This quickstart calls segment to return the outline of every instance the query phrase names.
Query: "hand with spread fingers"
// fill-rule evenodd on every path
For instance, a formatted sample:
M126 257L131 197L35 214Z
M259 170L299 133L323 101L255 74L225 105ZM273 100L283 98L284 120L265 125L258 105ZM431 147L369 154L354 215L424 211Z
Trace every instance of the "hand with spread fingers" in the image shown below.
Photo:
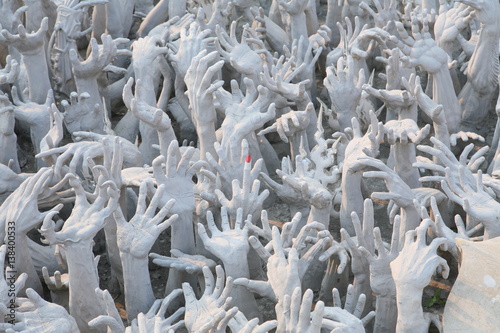
M187 283L183 283L182 288L186 302L185 309L185 315L184 319L186 328L191 332L203 331L207 332L211 329L215 330L222 319L226 316L227 312L231 311L230 305L231 299L230 294L233 288L233 280L230 276L225 279L224 269L220 266L216 266L216 280L208 267L203 267L203 273L205 281L205 288L200 299L197 299L192 287Z
M47 301L42 298L35 290L28 288L26 292L28 298L22 301L23 305L18 307L18 311L16 317L17 322L14 324L0 324L0 329L10 333L19 332L53 332L57 333L68 332L80 332L75 320L63 307Z
M473 223L469 224L471 228L480 223L484 224L484 239L488 239L496 237L500 235L500 227L499 218L497 214L500 210L500 204L491 195L486 192L482 182L482 173L479 169L475 182L470 183L466 177L466 169L461 165L458 170L459 174L459 179L454 178L450 169L446 167L446 180L441 180L441 185L446 195L454 202L462 206L464 210L468 215L469 219L472 218Z
M282 314L277 313L278 323L277 332L303 333L320 333L323 325L323 320L325 307L322 301L316 303L313 311L313 293L311 289L307 289L303 296L300 287L296 287L291 295L285 295L281 306L277 305L276 307L276 311L282 311Z
M392 275L396 286L396 290L398 317L396 331L428 332L428 321L425 319L422 307L422 296L423 290L429 283L436 270L440 271L443 278L447 278L450 270L446 260L437 254L438 247L446 250L448 241L444 238L435 238L428 246L426 241L427 229L436 227L431 219L424 219L420 225L416 229L406 232L404 244L402 249L397 257L390 264Z
M344 307L342 307L339 291L335 288L333 290L334 307L325 307L323 316L322 327L332 331L330 333L348 333L353 332L360 333L365 332L365 326L376 316L374 311L369 312L366 316L362 317L362 313L364 312L366 301L365 295L362 294L357 297L353 285L349 285L347 291Z

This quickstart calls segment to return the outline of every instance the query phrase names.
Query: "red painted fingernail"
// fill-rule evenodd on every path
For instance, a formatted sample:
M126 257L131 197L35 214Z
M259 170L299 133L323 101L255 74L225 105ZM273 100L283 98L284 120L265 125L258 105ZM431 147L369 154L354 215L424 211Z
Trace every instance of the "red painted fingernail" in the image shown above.
M251 161L251 155L247 155L246 159L246 163L250 163Z

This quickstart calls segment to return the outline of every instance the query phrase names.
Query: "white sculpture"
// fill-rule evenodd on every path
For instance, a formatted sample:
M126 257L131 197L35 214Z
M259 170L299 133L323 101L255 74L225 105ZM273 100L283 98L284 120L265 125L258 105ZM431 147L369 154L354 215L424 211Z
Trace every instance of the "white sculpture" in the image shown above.
M482 277L467 260L467 252L480 247L492 257L500 231L500 183L498 179L498 124L491 152L463 141L489 142L488 127L481 123L491 110L498 89L499 1L463 0L455 3L426 1L416 7L396 1L350 1L275 0L261 4L245 1L175 1L93 0L78 2L29 1L26 8L15 1L0 1L0 264L0 330L7 332L176 332L184 327L190 332L378 332L427 332L430 323L446 332L462 321L471 331L495 330L499 324L483 318L474 322L460 317L458 299L479 306L467 309L482 316L498 296L493 273ZM423 291L437 272L445 280L456 267L460 270L442 319L422 308ZM121 293L129 325L125 326L114 302ZM154 264L170 269L157 280L150 272L149 256ZM99 266L98 250L107 258ZM107 280L109 291L98 289ZM379 208L387 204L387 216Z

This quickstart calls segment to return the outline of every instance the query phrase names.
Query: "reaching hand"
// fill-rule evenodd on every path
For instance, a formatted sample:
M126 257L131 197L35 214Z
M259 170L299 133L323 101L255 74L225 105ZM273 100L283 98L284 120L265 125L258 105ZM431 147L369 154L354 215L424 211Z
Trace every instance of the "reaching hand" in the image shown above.
M440 0L439 14L434 25L434 32L438 45L443 45L455 41L460 33L460 31L467 27L474 17L474 9L463 3L457 2L456 1L451 9L450 6L446 0Z
M301 287L296 287L291 295L285 295L282 304L276 306L276 312L281 311L284 313L276 315L279 318L277 332L304 333L320 333L321 331L325 307L323 302L319 301L315 306L313 311L311 310L313 306L313 293L311 289L306 290L302 297Z
M482 173L479 169L477 176L475 190L467 180L466 175L466 170L463 166L459 166L459 180L451 176L451 170L446 167L446 181L442 180L441 185L446 195L457 204L461 205L466 213L473 218L476 223L483 223L485 230L484 235L486 240L500 235L500 227L499 218L497 212L500 212L500 204L489 194L485 191L482 182Z
M98 195L93 203L89 203L81 182L76 176L71 174L69 184L74 190L76 195L75 206L70 216L66 221L61 231L55 232L55 223L51 220L57 212L51 212L45 216L40 232L44 238L43 242L50 244L69 244L81 242L91 242L93 238L99 230L103 228L107 217L114 212L118 205L119 192L115 184L111 181L99 182Z
M390 264L392 275L396 285L396 289L403 288L411 288L411 290L423 290L429 283L432 277L438 268L442 269L442 273L443 278L447 278L449 273L449 267L445 260L436 254L439 247L446 249L447 241L445 238L436 238L427 246L426 239L427 229L435 227L431 219L424 219L417 229L408 231L405 236L405 242L403 248L397 257Z
M225 207L221 207L221 214L222 219L221 223L222 231L217 228L212 214L209 210L207 213L207 224L212 236L209 237L203 224L199 223L198 226L198 233L205 247L223 262L226 270L228 270L227 266L246 259L250 247L248 243L248 225L243 222L243 209L238 207L234 226L231 229L228 213ZM230 247L231 251L227 251Z
M154 302L147 314L141 313L132 321L131 326L126 329L125 333L158 333L175 331L179 328L184 326L185 323L183 319L177 322L186 310L182 307L176 310L171 316L167 317L166 316L170 303L182 293L181 289L176 289L163 299L159 299Z
M354 61L352 56L347 56L347 64L344 58L340 58L337 63L337 67L335 71L333 66L327 68L327 75L324 80L324 84L328 91L332 105L332 110L337 113L337 117L342 131L349 126L352 118L356 116L356 106L358 105L362 92L361 88L365 82L365 74L363 68L356 74L354 68Z
M226 278L226 284L224 287L224 269L220 266L216 266L216 273L217 277L215 282L213 274L208 267L203 267L203 273L205 280L205 289L201 298L197 299L194 292L189 283L183 283L182 287L186 303L185 324L187 329L191 332L206 330L211 328L215 329L222 318L226 316L226 311L229 311L229 306L231 299L229 296L233 287L233 281L231 277Z
M216 263L211 259L209 259L202 255L190 255L186 254L181 251L173 248L170 252L171 252L172 257L163 256L152 252L149 256L153 259L153 263L154 263L160 266L185 271L189 274L201 274L203 267L208 266L211 270L216 267Z
M214 75L218 74L225 62L221 60L211 65L208 64L216 60L217 56L216 50L208 54L205 49L193 58L185 76L185 81L187 88L187 93L190 103L191 114L192 120L196 127L208 126L210 124L215 124L216 116L213 93L222 86L223 81L219 80L212 82Z
M333 289L334 303L334 307L325 307L323 317L323 327L331 330L331 333L360 333L365 332L365 326L376 316L374 311L369 312L365 317L361 318L361 316L364 310L366 298L364 294L359 295L356 300L356 298L353 285L349 285L344 306L342 309L340 295L336 288Z
M38 332L42 331L61 332L79 332L75 319L61 306L46 301L32 289L29 287L26 291L30 305L18 308L19 310L23 309L25 311L19 311L17 317L22 320L14 325L8 324L0 324L0 329L5 329L9 327L13 330L6 329L6 332L15 332L20 329L24 332Z
M172 213L179 214L193 211L195 207L194 188L194 184L192 180L193 176L203 163L201 160L191 165L191 159L195 151L195 147L190 147L181 155L179 149L178 142L175 140L170 143L168 150L168 154L166 162L166 168L165 172L162 165L165 161L165 156L160 156L153 160L153 175L159 185L165 184L165 190L159 204L163 206L171 199L175 199L176 203L172 208ZM178 162L178 156L182 157Z
M117 209L114 213L117 225L117 238L118 246L121 252L129 254L137 258L145 258L161 232L172 225L177 220L177 215L172 215L168 220L163 221L176 201L172 199L165 205L160 205L160 201L163 195L165 189L165 185L160 185L156 191L148 207L146 205L146 201L148 182L153 183L149 179L144 182L140 186L138 202L135 216L127 223L121 209ZM157 209L161 210L155 215Z
M172 43L166 44L170 50L168 53L168 57L176 73L179 77L184 79L193 59L208 47L208 43L212 42L216 38L210 37L212 31L208 29L202 30L198 22L194 21L188 26L180 30L180 39L178 40L178 44Z
M221 145L227 150L230 146L237 147L241 141L256 130L260 128L268 121L274 118L275 114L275 104L270 104L271 98L268 90L261 85L256 88L252 80L245 78L244 82L246 86L246 95L243 96L238 84L234 79L231 82L232 101L228 106L225 111L226 116L221 126L223 134Z
M412 32L413 38L408 35L405 28L401 22L396 22L397 30L402 40L392 35L389 39L406 55L400 59L407 66L412 67L419 66L424 70L431 74L438 72L445 66L447 69L448 60L448 56L445 51L438 46L432 37L429 31L429 25L425 21L421 32L417 21L414 17L412 20Z
M253 76L253 78L258 79L258 75L262 70L263 66L263 62L257 51L255 51L248 45L252 43L258 46L262 46L260 42L252 38L247 38L248 32L248 27L244 28L241 39L239 43L236 38L236 21L233 21L230 29L230 35L222 28L219 26L216 27L217 38L215 42L216 49L225 60L230 63L232 67L240 73Z

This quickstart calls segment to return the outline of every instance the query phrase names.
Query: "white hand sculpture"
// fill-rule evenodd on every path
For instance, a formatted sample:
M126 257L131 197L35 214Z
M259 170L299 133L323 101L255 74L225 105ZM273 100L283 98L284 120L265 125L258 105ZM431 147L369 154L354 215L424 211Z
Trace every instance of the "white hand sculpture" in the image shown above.
M451 176L451 170L446 167L446 180L441 180L441 185L446 195L454 202L462 206L469 217L473 218L474 223L469 226L473 227L481 222L484 226L484 239L488 239L496 237L500 234L500 224L497 219L496 211L500 208L500 204L489 194L485 190L482 183L482 172L479 170L476 178L475 189L471 186L466 177L466 171L464 167L460 165L459 170L459 181Z
M317 231L325 228L319 223L307 225L303 228L303 232L293 242L294 229L300 219L300 216L292 221L293 226L289 229L284 226L281 235L278 228L274 226L272 230L272 241L265 248L255 236L250 236L249 241L252 246L263 260L267 262L267 269L268 281L257 281L244 278L236 279L234 284L244 286L252 291L278 302L282 302L284 295L291 295L294 289L301 285L301 280L318 253L319 253L330 240L327 238L309 237L309 232L315 227ZM306 241L312 242L314 245L308 249L307 248ZM299 257L299 251L306 249L306 253ZM274 248L274 252L271 256L270 250ZM288 251L288 258L284 255Z
M17 61L14 59L9 55L7 55L5 62L6 62L6 66L2 69L0 71L0 84L14 84L18 77L20 72L20 67Z
M149 333L174 332L179 328L184 326L185 322L182 320L175 322L182 316L185 311L185 308L178 308L173 314L166 318L166 313L169 306L175 298L182 294L182 290L178 289L171 292L168 296L163 299L156 300L147 313L141 313L132 321L131 326L126 328L125 333Z
M23 306L18 308L17 317L21 320L13 325L11 324L0 324L0 329L5 329L5 332L13 333L14 332L24 332L52 332L56 333L71 332L80 332L80 331L75 320L63 307L46 301L37 293L32 289L28 288L26 292L28 299Z
M176 201L172 199L164 205L159 205L165 189L165 185L160 185L151 200L149 206L146 205L147 188L152 185L152 181L149 179L142 183L140 187L136 213L128 223L120 209L117 209L114 214L117 226L117 242L123 267L125 298L127 313L129 319L135 318L140 312L145 312L152 304L154 300L154 296L149 276L148 263L148 253L158 237L164 230L172 225L176 220L178 216L174 214L168 220L164 220ZM135 276L139 275L144 276L145 280L138 282ZM161 210L155 215L157 209Z
M238 208L234 226L231 228L227 210L225 207L221 207L221 213L222 220L221 223L222 231L218 229L215 223L214 218L211 212L207 212L207 219L208 227L211 233L211 237L209 237L203 224L198 223L198 233L205 247L216 256L223 261L226 272L231 271L230 267L235 265L242 269L249 270L243 265L237 264L242 261L246 264L245 259L250 247L248 243L248 224L243 222L243 210ZM226 251L231 247L231 252ZM245 272L240 273L245 275Z
M7 165L11 164L13 169L17 174L21 171L18 160L17 153L17 148L16 144L17 140L17 136L14 131L15 121L15 117L13 107L7 95L0 94L0 147L2 148L0 151L0 163Z
M409 36L401 22L396 23L397 29L402 41L391 35L390 40L406 55L400 59L408 67L420 66L425 71L432 75L434 80L433 85L433 100L443 105L447 122L450 132L456 132L460 119L460 109L458 105L458 101L453 88L453 83L448 68L448 54L436 44L429 31L429 26L426 20L424 22L422 31L421 32L417 21L415 17L412 18L412 32L413 38Z
M0 204L4 202L10 194L16 190L26 178L26 175L20 175L14 172L8 165L0 164Z
M393 229L390 247L390 251L387 251L382 240L380 229L377 227L373 229L373 234L375 241L375 249L378 255L375 255L375 251L370 251L363 247L360 247L359 250L363 256L367 259L370 266L370 285L373 292L376 296L376 311L374 331L379 332L394 331L396 327L397 319L396 288L391 274L390 263L399 255L399 247L400 219L397 215L393 224Z
M89 159L92 159L104 156L103 142L106 138L109 142L114 142L115 136L97 134L90 132L75 132L74 135L76 142L68 144L62 147L58 147L39 153L36 157L43 158L54 155L59 155L54 166L54 170L55 174L61 177L63 173L68 172L65 165L69 160L69 173L76 174L79 169L81 163L81 170L84 176L90 177L90 172ZM136 146L129 141L123 138L119 138L119 142L123 153L123 168L142 166L142 156Z
M458 249L456 242L456 238L471 240L471 237L477 232L484 227L482 224L479 224L469 230L466 230L464 222L459 214L455 215L454 220L457 230L457 232L454 231L447 226L440 215L436 200L434 197L431 197L431 206L433 211L434 217L434 222L436 226L436 233L438 237L442 237L447 239L447 246L448 250L458 262L460 259ZM478 237L473 240L477 240L483 237Z
M202 30L198 22L195 21L180 31L180 38L177 43L170 43L166 45L172 50L168 53L168 58L171 62L176 74L181 77L183 80L193 59L203 50L207 49L208 44L214 40L214 38L209 36L211 35L212 31L208 29Z
M15 319L15 300L19 292L23 289L28 276L25 272L16 277L15 265L13 263L5 265L5 258L14 258L14 252L15 248L11 247L9 251L8 244L5 244L0 247L0 267L5 267L5 270L0 273L0 314L7 318L9 322ZM9 309L13 309L12 313Z
M410 332L428 332L428 321L425 319L421 303L423 290L429 283L436 270L440 268L443 277L447 279L449 272L449 267L445 260L436 254L439 247L446 249L447 241L445 238L435 238L428 246L426 240L427 228L434 228L434 223L429 219L424 219L419 227L406 233L404 246L396 259L391 262L391 272L396 285L398 316L396 331L401 332L405 331Z
M70 134L72 134L77 131L98 132L102 130L102 124L99 118L101 116L100 111L100 104L89 105L89 100L90 96L88 92L84 92L79 95L75 92L70 93L70 101L64 100L61 103L65 111L64 114L64 123Z
M165 156L167 153L168 147L172 140L176 139L175 135L172 128L171 120L168 115L159 108L154 107L149 104L143 99L138 98L141 90L147 89L143 81L139 79L136 81L135 96L132 92L132 86L134 82L134 78L130 78L124 88L122 94L124 103L134 116L145 124L156 130L159 139L160 149L160 154Z
M347 60L342 57L338 60L336 69L332 66L327 68L327 75L324 80L324 84L328 91L332 105L332 109L337 115L341 131L343 131L351 125L351 118L356 117L356 106L358 105L361 95L361 88L365 81L365 74L363 69L360 69L359 72L355 72L353 56L348 55Z
M69 308L69 278L67 273L63 273L62 275L60 271L55 271L53 276L49 276L48 268L44 266L42 269L42 274L44 281L48 288L49 288L52 302L59 305L64 307L67 311Z
M113 299L108 290L102 290L96 287L95 294L99 302L104 305L107 315L101 315L93 319L88 323L91 328L97 328L100 326L107 327L107 333L125 333L125 328L123 322L116 308L115 303Z
M393 0L384 0L382 4L380 0L373 0L373 5L375 6L376 12L363 0L359 5L360 8L366 11L373 17L375 25L378 28L387 30L390 21L399 21L399 13L397 10L397 2Z
M89 288L96 289L99 281L91 245L95 236L104 226L108 218L118 206L119 192L115 184L111 181L97 181L98 195L93 203L89 203L82 185L75 175L71 175L69 183L76 195L75 207L59 232L55 232L55 224L52 219L56 213L50 212L44 219L40 232L44 238L42 241L49 244L59 244L64 246L68 265L70 294L69 309L81 330L89 330L88 321L106 313L103 305L99 303L95 294L88 294Z
M201 6L198 10L197 14L196 19L200 25L204 29L210 29L211 31L215 31L217 25L224 26L228 26L228 18L229 18L234 6L234 3L229 1L223 0L212 0L204 3L200 2Z
M42 168L39 172L25 180L5 201L0 208L0 242L9 246L9 250L13 252L10 260L17 274L28 273L27 287L42 291L42 287L34 266L28 245L29 243L28 232L38 225L42 221L49 216L51 217L58 213L62 207L62 203L48 211L41 213L38 209L38 197L47 187L53 176L53 170L49 168ZM24 296L24 288L20 294Z
M163 256L155 253L150 253L150 258L152 258L154 263L158 265L163 267L167 267L173 269L186 271L189 274L201 274L203 267L207 266L211 269L215 269L216 265L215 261L206 257L202 255L190 255L186 254L181 251L173 248L170 252L171 252L172 257Z
M257 82L263 67L263 62L259 54L264 51L255 51L248 45L251 43L261 46L259 42L252 38L247 38L248 32L248 27L245 27L241 38L241 42L238 42L236 36L236 30L237 22L233 21L230 28L230 35L222 28L219 26L216 27L217 38L215 42L215 46L220 55L238 72L244 74L248 77Z
M306 99L309 103L309 98L306 92L306 88L310 83L310 81L306 80L295 83L291 83L297 76L306 64L301 64L298 68L293 68L296 60L293 56L285 61L285 56L281 56L277 61L275 65L270 69L266 66L264 66L264 72L260 74L260 77L263 85L271 91L286 99L303 103Z
M434 147L421 145L417 146L417 149L433 156L440 162L440 165L420 162L414 163L415 167L427 169L433 171L434 175L422 177L420 181L440 181L444 180L445 168L449 168L451 172L450 175L457 184L460 180L459 177L459 168L464 167L463 175L465 176L464 181L474 188L476 182L473 173L477 171L485 159L483 155L487 152L487 148L480 149L472 155L470 159L468 159L469 153L473 150L474 146L473 144L468 145L462 152L458 160L448 147L444 143L433 137L431 137L431 141L434 145Z
M302 297L301 287L296 287L291 295L285 295L282 306L276 306L276 311L283 311L281 315L278 314L278 326L276 332L284 332L297 333L301 332L308 333L320 333L323 326L323 319L325 306L322 301L317 302L314 307L314 311L311 310L313 303L313 290L307 289Z
M365 332L365 327L375 316L375 312L372 311L362 318L361 317L365 307L366 299L364 293L356 297L353 285L349 285L347 289L347 293L344 306L342 309L340 295L336 288L333 289L333 293L334 307L324 307L322 327L329 329L333 333L344 333L353 332L360 333Z
M225 194L219 189L215 189L215 193L221 205L226 209L227 209L232 221L234 221L237 215L237 209L241 208L243 216L251 215L257 217L262 209L262 206L270 191L266 189L259 194L260 186L260 181L256 177L263 162L255 163L260 167L251 169L251 158L248 154L244 164L242 184L240 184L240 179L232 179L232 196L231 200L228 200Z
M207 221L208 227L211 232L211 237L208 237L205 227L200 222L198 225L198 234L207 250L216 256L223 262L225 271L227 275L235 279L240 278L249 278L250 275L247 257L250 247L248 241L248 223L243 223L243 209L238 207L233 228L231 229L227 210L222 206L221 211L222 222L221 222L222 232L217 228L211 211L207 212ZM234 303L248 318L258 317L259 313L257 306L252 294L243 287L238 286L233 288L231 295ZM230 248L231 252L226 251Z
M355 117L351 120L352 124L352 138L345 149L345 157L342 169L342 201L340 213L341 226L347 230L350 235L354 235L354 230L352 226L350 215L353 210L361 217L362 215L362 203L363 199L361 191L361 186L362 176L357 167L357 162L360 157L367 156L376 157L378 153L379 144L384 136L383 123L379 123L374 113L370 112L371 125L368 131L363 136L358 121Z
M181 155L177 141L172 141L168 148L168 155L166 159L165 172L162 165L165 161L165 156L158 156L153 162L153 174L156 181L159 185L165 184L165 190L161 199L160 205L165 205L171 199L177 200L172 208L172 213L180 214L194 211L194 185L192 178L196 171L200 168L203 163L199 161L192 164L191 160L196 148L190 147ZM178 156L182 157L178 161Z
M275 114L275 105L271 103L271 96L268 90L262 86L255 87L255 83L246 77L244 81L246 88L246 93L245 97L240 90L239 86L235 80L231 80L231 85L232 101L228 105L225 111L226 116L221 126L223 134L221 144L223 148L227 150L231 145L233 149L239 146L244 138L248 140L251 147L255 149L257 143L255 138L250 137L252 133L263 126L266 122L274 118Z
M159 156L153 160L153 175L158 185L165 184L165 190L160 200L160 205L164 205L171 199L177 200L172 208L171 212L179 215L179 220L176 224L172 226L171 237L171 248L180 250L187 254L195 254L195 247L194 228L192 220L193 213L196 207L194 191L193 175L207 162L201 161L191 163L191 159L196 149L192 147L187 148L181 156L178 143L175 139L170 143L166 160L166 165L164 171L162 164L165 160L165 156ZM169 270L169 282L167 282L167 292L177 289L188 277L187 275L175 270ZM151 193L153 189L152 187L147 191Z
M29 95L29 99L36 103L43 103L48 91L51 87L45 49L45 38L48 28L48 19L46 16L41 22L38 31L28 34L24 25L20 24L18 27L18 34L14 35L10 33L7 29L2 29L0 35L0 39L17 49L21 53L23 62L27 68L26 73L28 77ZM10 26L5 28L11 29Z
M263 160L258 158L253 167L251 165L252 160L249 151L248 141L245 138L241 143L241 148L236 152L230 150L228 155L224 150L221 145L217 142L214 143L214 149L217 155L213 156L209 152L206 156L207 160L212 168L216 173L220 182L219 190L226 196L229 197L233 192L233 181L237 180L245 185L252 185L257 178L262 168ZM245 196L250 193L250 188L246 188ZM242 207L247 205L247 202L241 202ZM236 209L241 206L235 205ZM234 217L235 210L232 213Z
M474 17L474 9L463 3L458 2L454 3L452 8L445 0L440 0L439 14L434 25L434 31L436 38L436 42L442 47L450 47L445 44L449 44L456 40L461 31L462 30L467 27Z
M17 88L14 86L11 91L14 104L14 114L17 120L30 128L30 134L32 143L35 149L35 153L39 153L41 150L40 143L50 129L50 107L53 102L54 104L54 98L52 90L49 90L46 95L45 104L39 104L29 100L26 102L21 102L17 93ZM43 166L40 162L37 167Z
M405 219L404 219L402 228L403 232L415 229L420 222L418 214L416 214L414 204L415 195L411 189L399 176L396 172L392 170L379 160L369 157L365 157L358 160L360 164L372 167L381 171L368 171L363 174L364 177L371 178L380 178L384 180L389 192L372 192L372 198L382 200L390 200L394 201L396 205L404 210Z
M260 175L261 179L265 182L268 187L273 190L276 195L284 202L288 205L292 216L297 212L301 212L304 217L308 215L310 207L309 201L305 200L300 190L297 190L284 180L282 184L278 183L265 173L261 172ZM289 157L283 157L281 169L275 171L282 180L285 175L288 176L293 177L294 173L291 160Z
M64 135L63 130L63 122L64 116L57 108L55 104L51 104L49 109L50 123L50 128L46 135L42 138L39 144L40 148L40 152L44 152L57 147L63 138ZM42 159L45 163L51 166L55 165L57 159L53 156L48 156Z
M229 304L232 300L229 296L233 287L233 279L229 276L224 287L224 269L220 266L216 266L216 281L214 281L214 276L208 267L203 267L203 273L205 280L205 289L201 298L197 299L193 290L188 283L183 283L182 287L186 303L186 312L184 317L186 328L191 332L206 331L217 328L218 323L222 318L226 316L226 311L229 311Z
M363 215L363 221L362 225L358 215L354 212L352 212L351 216L356 235L357 245L345 229L341 229L341 234L346 247L350 254L351 258L351 270L354 276L354 291L357 296L362 294L367 295L368 304L371 304L372 297L371 296L372 291L371 289L369 275L369 263L367 257L361 253L360 248L362 247L373 253L375 248L373 236L374 220L373 202L369 199L364 200ZM365 310L371 310L370 306Z
M273 132L277 132L282 140L287 143L290 143L290 151L293 162L297 156L301 153L301 148L305 147L306 151L308 152L310 146L308 136L308 132L312 119L316 119L316 113L314 109L313 103L308 103L304 111L294 111L292 110L284 114L279 118L269 127L263 130L258 133L259 136Z
M207 50L203 50L193 58L184 79L187 87L187 94L190 103L191 119L196 128L200 144L200 155L202 159L206 159L206 153L209 152L213 155L215 154L213 147L216 140L215 130L217 117L214 102L213 93L223 85L223 81L219 80L212 82L214 75L218 74L225 63L221 60L212 65L208 65L218 57L216 51L207 54Z

